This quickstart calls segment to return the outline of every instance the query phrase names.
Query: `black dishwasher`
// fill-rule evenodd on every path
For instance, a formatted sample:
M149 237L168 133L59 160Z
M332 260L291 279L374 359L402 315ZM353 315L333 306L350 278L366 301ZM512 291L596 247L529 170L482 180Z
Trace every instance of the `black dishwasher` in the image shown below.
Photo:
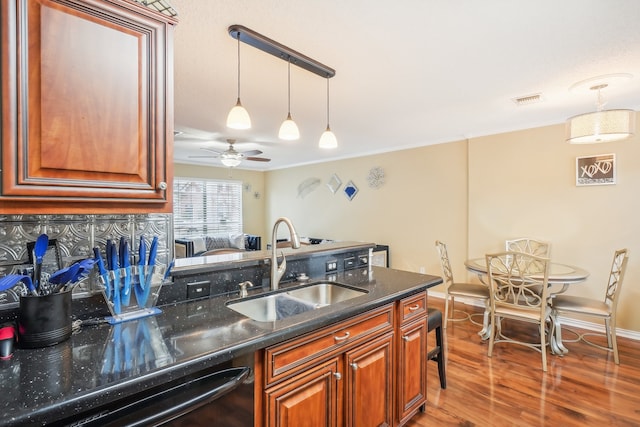
M82 418L65 424L71 426L105 427L140 426L233 426L244 427L253 425L253 387L251 367L220 367L176 381L127 397L125 401L121 400L108 405L97 408L90 413L83 414Z

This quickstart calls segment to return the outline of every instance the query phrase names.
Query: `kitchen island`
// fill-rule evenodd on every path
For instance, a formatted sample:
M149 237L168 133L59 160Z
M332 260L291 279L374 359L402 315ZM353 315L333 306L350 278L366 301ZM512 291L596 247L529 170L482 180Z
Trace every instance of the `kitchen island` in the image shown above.
M115 402L126 401L128 397L149 389L186 378L244 356L252 357L257 351L345 320L421 292L442 282L440 277L371 266L337 274L334 280L368 291L362 296L272 322L254 321L226 307L225 303L239 297L235 293L163 305L160 314L115 325L103 324L85 325L67 341L48 348L17 350L12 358L0 365L1 425L43 425L55 422L66 423L77 422L85 414ZM300 283L290 282L281 286L285 289ZM327 278L311 276L311 280Z

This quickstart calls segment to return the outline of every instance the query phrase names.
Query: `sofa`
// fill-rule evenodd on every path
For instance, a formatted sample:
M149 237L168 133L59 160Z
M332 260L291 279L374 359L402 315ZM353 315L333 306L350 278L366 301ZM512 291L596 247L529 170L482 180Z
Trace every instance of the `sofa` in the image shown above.
M248 234L235 234L181 238L175 238L175 258L183 258L187 257L200 256L218 251L228 250L243 251L252 251L261 250L261 237L257 235Z

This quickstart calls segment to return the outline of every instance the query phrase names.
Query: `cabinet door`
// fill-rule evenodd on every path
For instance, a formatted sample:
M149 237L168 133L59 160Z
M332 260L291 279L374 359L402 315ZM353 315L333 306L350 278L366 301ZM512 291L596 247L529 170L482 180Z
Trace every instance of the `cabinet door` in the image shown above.
M426 370L427 326L426 319L424 318L400 328L400 335L398 341L398 398L397 402L400 424L402 424L412 416L426 400Z
M342 402L342 376L339 368L340 364L338 358L334 358L303 374L297 376L265 391L265 398L267 414L266 419L269 427L337 427L341 426L340 410Z
M391 426L393 417L393 333L389 333L378 339L362 345L346 353L346 375L345 424L349 427L368 427Z
M137 4L119 0L75 2L60 0L3 0L1 8L2 46L2 195L0 200L39 202L74 202L81 208L81 202L104 201L156 204L154 211L171 211L172 129L172 38L174 21Z

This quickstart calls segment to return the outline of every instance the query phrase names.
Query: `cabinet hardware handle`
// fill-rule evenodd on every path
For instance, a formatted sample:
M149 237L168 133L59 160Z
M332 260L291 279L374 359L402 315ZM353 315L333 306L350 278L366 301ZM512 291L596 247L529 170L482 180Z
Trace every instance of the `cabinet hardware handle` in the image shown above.
M358 367L357 363L353 362L355 363L351 363L350 366L351 366L353 370L357 370L358 368Z
M409 307L409 311L415 311L419 309L421 305L417 304L414 306Z
M411 339L406 335L405 335L401 338L405 341L407 342Z
M338 372L336 372L333 374L336 379L337 380L341 380L342 377L340 373Z
M158 184L158 188L161 190L166 190L168 187L166 182L161 182Z
M349 338L350 334L351 333L347 331L346 333L345 331L345 335L340 337L334 336L334 340L337 341L343 341Z

